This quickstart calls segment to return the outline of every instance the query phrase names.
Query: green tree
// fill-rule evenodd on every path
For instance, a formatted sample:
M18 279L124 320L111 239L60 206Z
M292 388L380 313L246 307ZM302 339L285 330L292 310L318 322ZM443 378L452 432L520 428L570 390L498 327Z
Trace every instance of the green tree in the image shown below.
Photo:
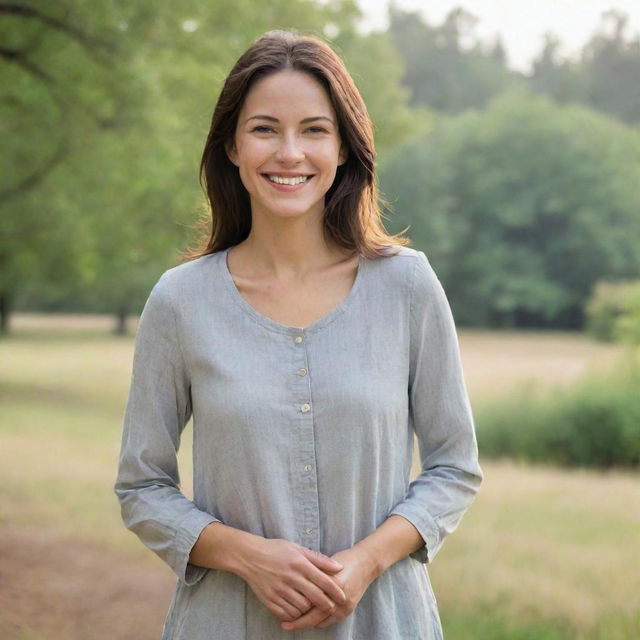
M577 61L559 56L561 41L553 34L546 34L544 48L534 62L534 68L529 80L531 88L551 96L559 102L582 102L631 124L640 122L640 35L628 36L628 16L616 10L603 12L599 27L583 48Z
M499 41L487 46L475 39L472 45L464 47L462 43L473 38L473 31L478 21L476 17L460 8L451 11L440 26L432 26L425 21L418 12L405 12L392 3L389 8L389 34L393 43L404 59L406 70L403 82L412 91L411 104L424 106L439 111L455 113L469 108L482 106L492 97L508 86L521 82L519 75L508 70L504 49Z
M121 45L119 24L111 3L104 1L87 6L83 1L67 7L51 7L45 2L19 3L0 3L0 97L2 146L0 188L0 217L3 223L0 238L0 293L1 329L6 332L12 301L36 288L45 289L50 297L63 296L64 292L90 282L94 261L89 251L93 239L89 222L93 213L80 203L77 178L79 150L95 141L99 133L117 130L139 109L133 78L129 73L128 52Z
M90 309L117 313L119 331L124 331L126 315L140 308L158 272L176 263L179 248L191 239L190 223L205 201L198 182L199 162L211 115L223 79L237 57L256 36L271 28L289 28L331 38L353 72L376 124L378 150L390 148L430 126L427 111L408 108L408 92L399 84L403 64L384 34L358 36L355 26L360 13L354 0L300 0L294 3L275 0L267 5L246 0L211 3L199 0L177 3L140 0L135 3L71 0L62 7L34 1L25 11L0 3L0 59L4 59L0 100L4 140L0 192L4 194L0 247L0 309L6 324L12 301L27 307Z
M569 60L562 60L559 54L561 42L558 37L550 33L546 33L544 46L540 54L533 62L533 68L530 78L530 86L534 91L551 96L560 103L577 102L587 102L587 79L580 63Z
M516 89L494 99L483 112L469 112L453 118L441 118L433 134L401 148L382 168L382 184L395 195L399 229L410 223L416 244L424 248L445 283L461 323L485 325L554 326L582 327L584 304L596 279L634 277L640 274L640 195L636 186L640 181L640 135L624 125L580 105L558 106L547 98Z
M588 86L588 102L598 109L611 114L630 124L640 122L640 35L636 34L635 38L627 40L626 33L629 17L617 11L611 10L603 14L603 23L600 31L596 33L584 49L582 59Z

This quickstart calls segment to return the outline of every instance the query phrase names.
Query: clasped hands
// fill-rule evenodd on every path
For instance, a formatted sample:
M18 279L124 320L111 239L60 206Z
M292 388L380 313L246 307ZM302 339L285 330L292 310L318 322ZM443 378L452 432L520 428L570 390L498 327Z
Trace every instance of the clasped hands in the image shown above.
M242 572L242 576L268 610L282 620L281 628L288 631L327 627L345 618L353 612L368 587L378 576L377 563L372 554L364 548L356 546L340 551L330 557L283 539L264 539L264 543L253 557L250 565Z

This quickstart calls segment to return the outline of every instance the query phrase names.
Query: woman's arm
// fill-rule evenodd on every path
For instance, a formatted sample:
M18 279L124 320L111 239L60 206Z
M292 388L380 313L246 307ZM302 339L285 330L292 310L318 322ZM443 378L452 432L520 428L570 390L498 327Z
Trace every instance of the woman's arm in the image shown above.
M417 551L424 546L424 541L416 527L403 517L396 515L392 515L385 520L376 530L359 542L355 546L365 549L373 560L374 572L374 579L380 575L399 560Z
M181 492L177 456L182 432L191 415L190 383L183 361L167 276L163 274L151 291L140 318L136 335L130 389L125 412L120 454L114 490L120 503L122 519L126 527L137 535L143 543L169 565L183 583L193 585L206 574L207 569L189 563L190 550L204 527L220 519L199 508Z
M443 543L446 536L455 530L480 487L483 477L479 464L474 422L464 379L455 324L445 292L438 278L423 252L419 251L413 274L410 308L411 332L409 386L409 418L417 437L422 471L409 486L405 498L392 509L388 516L399 515L407 519L420 534L425 544L409 555L424 563L431 562Z

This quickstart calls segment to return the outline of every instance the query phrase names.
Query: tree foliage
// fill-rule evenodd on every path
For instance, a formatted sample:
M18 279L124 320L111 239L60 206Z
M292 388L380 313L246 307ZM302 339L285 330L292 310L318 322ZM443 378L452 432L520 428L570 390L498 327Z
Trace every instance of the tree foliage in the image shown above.
M0 103L3 140L0 192L3 225L0 240L0 313L5 321L13 300L24 307L92 309L117 313L121 320L131 311L139 310L158 272L176 262L179 248L190 239L190 225L205 201L198 182L199 162L213 109L223 80L234 61L254 38L271 28L288 28L332 39L344 55L377 125L376 142L381 150L429 126L425 110L408 108L408 91L400 86L401 60L384 35L359 36L354 25L360 13L354 0L273 2L191 0L179 3L151 1L69 0L62 6L35 0L27 5L0 3Z
M423 19L418 12L403 11L393 4L389 7L389 33L391 40L404 59L406 71L403 81L412 90L411 103L428 107L436 110L456 113L468 108L483 106L492 97L517 81L517 75L507 69L504 49L500 40L488 47L476 39L471 46L462 44L472 38L478 20L474 15L460 8L451 11L441 25L433 26Z
M627 18L615 11L604 14L601 26L575 61L560 58L561 40L549 33L530 77L510 70L502 42L482 43L474 34L479 18L461 9L453 10L439 26L391 5L389 31L363 35L356 29L360 11L355 0L236 1L68 0L63 4L35 1L0 4L0 204L0 329L5 328L10 307L111 311L121 318L139 309L159 271L177 262L179 250L193 238L191 227L205 204L197 176L200 156L221 83L236 58L256 36L271 28L289 28L326 37L344 58L366 102L374 123L383 197L396 202L395 231L409 224L416 244L428 248L464 323L580 326L585 295L596 280L638 276L638 132L574 104L580 102L634 125L640 120L640 40L629 36Z
M629 278L640 274L640 192L640 136L618 122L578 105L559 107L546 98L515 89L492 100L485 111L469 111L459 116L441 119L433 134L403 146L384 166L382 182L388 194L393 189L399 227L411 224L415 242L425 247L443 280L462 323L502 326L582 326L584 304L597 278Z
M531 80L532 87L551 96L559 102L582 102L631 124L640 123L640 34L630 35L628 31L628 16L616 10L611 10L603 13L599 27L583 48L576 60L561 57L559 53L561 42L556 36L547 33L545 46L535 62Z

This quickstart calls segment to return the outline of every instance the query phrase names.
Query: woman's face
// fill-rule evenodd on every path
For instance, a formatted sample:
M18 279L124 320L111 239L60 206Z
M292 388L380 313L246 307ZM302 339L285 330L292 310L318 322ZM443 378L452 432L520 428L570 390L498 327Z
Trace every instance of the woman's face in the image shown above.
M239 169L240 179L250 195L252 215L287 217L323 215L325 195L333 183L338 166L346 161L347 154L341 143L336 115L326 90L311 74L286 69L257 80L248 93L238 118L233 146L227 148L228 157ZM296 184L301 179L297 176L307 176L306 181ZM294 184L282 184L284 178Z

